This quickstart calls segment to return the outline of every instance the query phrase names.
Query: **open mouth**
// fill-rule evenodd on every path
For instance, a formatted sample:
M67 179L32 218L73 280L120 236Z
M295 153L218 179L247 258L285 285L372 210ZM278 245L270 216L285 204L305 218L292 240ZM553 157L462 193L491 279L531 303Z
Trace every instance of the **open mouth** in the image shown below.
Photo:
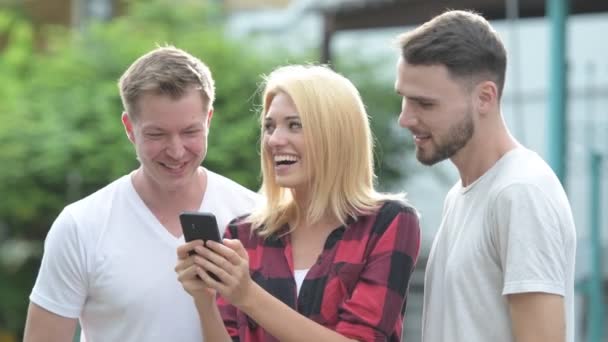
M186 162L180 163L165 163L159 162L159 163L163 168L171 173L176 174L178 174L182 172L185 168L187 164Z
M275 167L284 166L289 166L294 164L298 162L299 160L300 159L296 156L292 155L275 155L274 157L274 161Z
M427 141L431 138L431 135L427 134L414 134L413 137L416 144L421 144Z

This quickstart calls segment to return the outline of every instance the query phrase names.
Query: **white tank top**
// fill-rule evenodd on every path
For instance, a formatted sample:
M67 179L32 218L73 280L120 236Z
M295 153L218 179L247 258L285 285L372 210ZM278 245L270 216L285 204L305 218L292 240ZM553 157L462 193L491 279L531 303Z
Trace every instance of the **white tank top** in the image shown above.
M297 294L299 295L300 290L303 282L309 269L301 269L299 270L294 270L294 276L297 287Z

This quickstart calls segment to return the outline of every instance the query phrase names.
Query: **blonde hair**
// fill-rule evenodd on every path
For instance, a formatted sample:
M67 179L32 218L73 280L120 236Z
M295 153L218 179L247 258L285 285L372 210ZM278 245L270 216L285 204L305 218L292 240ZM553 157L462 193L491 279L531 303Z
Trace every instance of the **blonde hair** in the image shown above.
M163 46L155 49L138 58L124 73L121 77L118 84L123 107L131 119L135 120L138 112L137 101L144 93L151 93L159 95L167 95L175 99L179 98L192 88L199 90L205 106L209 109L213 108L215 93L214 81L208 67L199 59L185 51L172 46Z
M263 128L265 116L274 97L279 93L284 93L290 97L294 104L302 122L308 171L311 176L309 193L314 194L304 213L294 200L293 190L281 187L275 182L274 163L272 156L266 152L262 142L261 150L262 180L261 192L266 198L266 203L251 214L247 221L251 223L259 235L267 237L278 231L288 222L297 226L304 219L310 224L316 223L329 213L344 224L348 218L371 212L387 199L403 199L402 195L379 194L374 188L373 139L367 114L358 91L348 79L324 66L313 66L293 65L278 68L265 78L265 89L263 95L263 108L260 116L263 136L265 133Z

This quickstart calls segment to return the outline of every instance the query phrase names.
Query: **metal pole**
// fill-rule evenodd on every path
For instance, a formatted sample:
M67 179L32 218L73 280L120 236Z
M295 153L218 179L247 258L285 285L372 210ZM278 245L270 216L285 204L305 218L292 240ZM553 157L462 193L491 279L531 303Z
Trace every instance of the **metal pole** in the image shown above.
M547 144L548 150L548 161L559 179L564 185L566 177L566 165L565 161L566 149L566 117L565 113L566 107L566 31L566 20L568 11L567 0L546 0L546 7L550 22L550 63L549 86L549 106L547 114L548 134Z
M513 93L513 100L512 104L513 112L514 126L518 135L518 139L525 145L527 136L525 128L521 97L520 68L520 55L519 32L518 28L519 22L519 0L506 0L505 6L509 29L510 52L509 53L509 65L512 71L511 72L512 77L510 83L512 85Z
M601 172L602 158L600 154L596 152L590 152L590 186L589 190L590 196L590 232L591 254L591 272L588 286L589 294L589 309L587 331L587 342L598 342L602 341L603 331L603 302L602 275L601 226L601 204Z

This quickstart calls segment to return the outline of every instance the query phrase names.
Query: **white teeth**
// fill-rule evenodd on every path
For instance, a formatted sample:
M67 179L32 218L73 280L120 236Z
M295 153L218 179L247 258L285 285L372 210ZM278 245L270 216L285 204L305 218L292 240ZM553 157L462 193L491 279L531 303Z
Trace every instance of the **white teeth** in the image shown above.
M274 157L274 161L277 162L296 162L298 158L296 156L290 155L275 155Z
M181 167L181 164L174 165L164 164L167 168L173 169L177 169Z

